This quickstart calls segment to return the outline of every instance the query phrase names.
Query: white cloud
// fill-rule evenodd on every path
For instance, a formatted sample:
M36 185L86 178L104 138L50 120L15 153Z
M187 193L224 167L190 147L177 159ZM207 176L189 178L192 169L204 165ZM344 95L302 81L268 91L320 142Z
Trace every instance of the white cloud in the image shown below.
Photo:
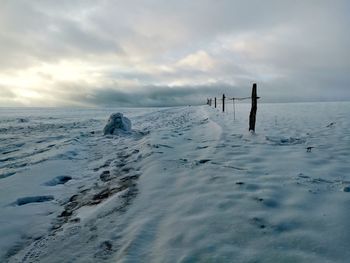
M177 67L182 68L194 70L208 71L212 69L215 65L215 60L204 51L200 50L196 52L188 55L177 62L176 65Z

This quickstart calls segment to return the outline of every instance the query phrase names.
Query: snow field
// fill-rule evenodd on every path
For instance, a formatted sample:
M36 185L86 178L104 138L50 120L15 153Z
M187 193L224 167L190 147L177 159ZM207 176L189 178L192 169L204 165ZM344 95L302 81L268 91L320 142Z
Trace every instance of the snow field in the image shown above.
M63 262L123 262L188 262L347 262L350 254L347 248L350 243L349 227L349 170L350 136L349 103L305 103L301 104L258 104L256 135L247 131L249 111L249 104L237 104L235 122L230 106L225 114L209 106L154 109L127 109L122 113L132 121L133 133L127 136L102 136L102 130L109 115L122 109L110 109L75 112L59 111L46 115L31 112L25 117L21 111L1 116L1 152L8 160L2 162L0 180L1 220L0 237L1 257L8 262ZM39 137L54 145L42 155L36 152L41 144L37 141ZM52 121L50 114L58 118ZM26 166L17 165L26 162Z

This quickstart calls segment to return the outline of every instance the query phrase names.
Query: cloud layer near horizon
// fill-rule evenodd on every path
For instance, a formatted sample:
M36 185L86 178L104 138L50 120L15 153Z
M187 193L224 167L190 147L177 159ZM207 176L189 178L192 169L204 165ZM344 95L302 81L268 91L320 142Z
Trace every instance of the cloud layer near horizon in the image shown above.
M158 106L204 103L206 97L218 95L225 92L230 96L249 96L251 83L258 82L260 96L266 101L282 101L350 100L350 51L350 36L348 32L350 3L346 0L270 1L251 0L243 1L232 0L172 1L151 0L139 1L86 0L68 1L40 0L36 1L16 0L3 0L0 12L0 106L52 106L75 105Z

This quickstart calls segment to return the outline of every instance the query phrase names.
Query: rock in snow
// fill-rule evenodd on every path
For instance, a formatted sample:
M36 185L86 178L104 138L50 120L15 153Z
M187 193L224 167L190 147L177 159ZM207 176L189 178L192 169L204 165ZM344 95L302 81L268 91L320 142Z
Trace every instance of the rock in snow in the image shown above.
M108 135L108 134L112 135L116 135L120 133L121 132L130 132L131 130L131 122L128 118L124 117L122 113L113 113L109 118L108 122L104 128L103 133L104 131L104 135Z

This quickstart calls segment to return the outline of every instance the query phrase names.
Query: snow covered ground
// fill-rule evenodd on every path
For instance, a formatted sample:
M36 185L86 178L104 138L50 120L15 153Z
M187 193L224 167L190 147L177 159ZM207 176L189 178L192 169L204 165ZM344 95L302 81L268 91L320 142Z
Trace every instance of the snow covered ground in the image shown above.
M142 109L25 109L1 108L0 116L0 262L350 262L350 162L350 102L336 103L258 104L256 135L247 132L250 104L239 104L236 108L236 121L230 104L226 113L208 106ZM132 121L132 134L103 136L103 128L111 113L121 112Z

